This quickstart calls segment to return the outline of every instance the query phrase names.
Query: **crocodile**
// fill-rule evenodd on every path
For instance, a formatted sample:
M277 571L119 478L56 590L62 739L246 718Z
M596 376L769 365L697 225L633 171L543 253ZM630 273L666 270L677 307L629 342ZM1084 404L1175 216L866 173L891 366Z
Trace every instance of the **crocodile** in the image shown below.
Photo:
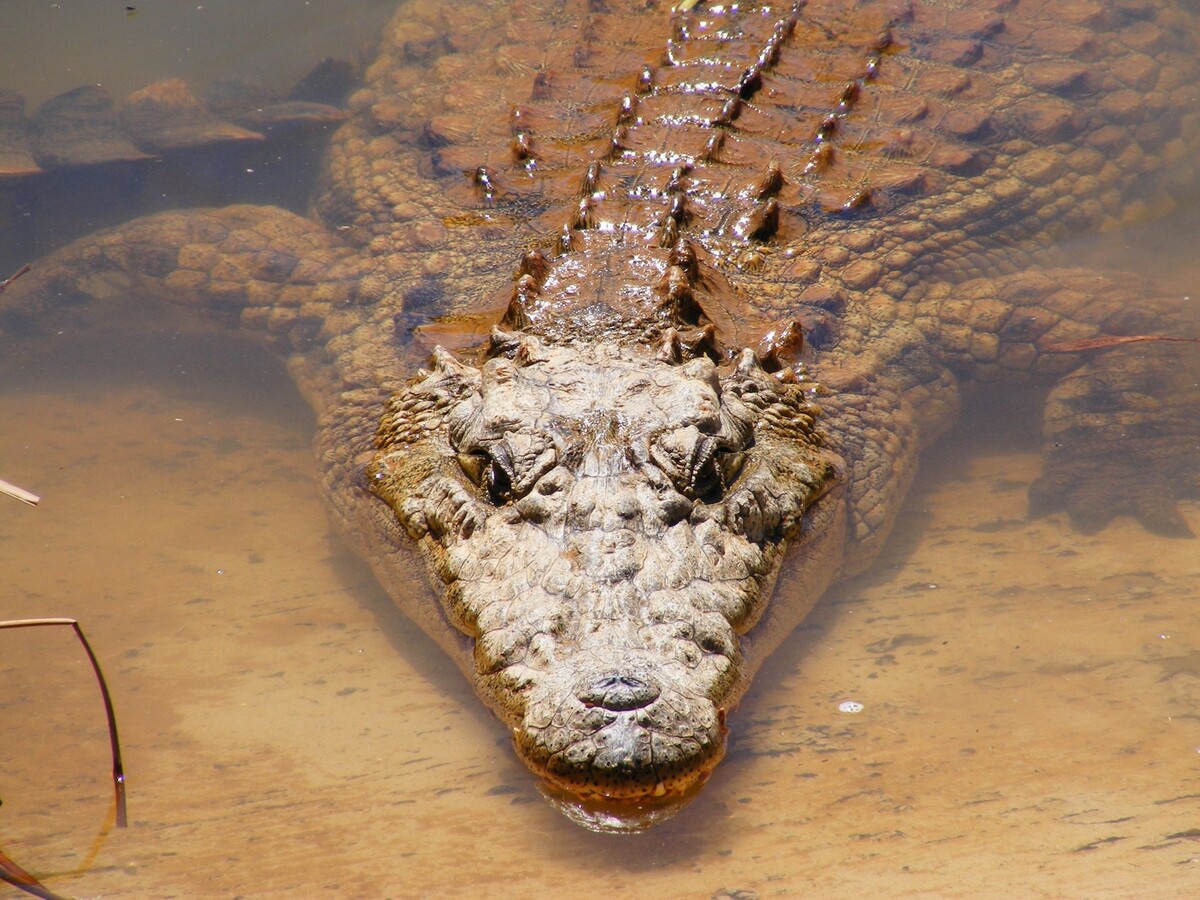
M421 0L401 6L331 142L309 217L255 205L158 213L80 239L40 261L0 299L0 327L7 337L87 319L127 296L157 297L259 337L282 358L317 413L316 457L335 521L398 605L456 661L487 705L511 728L516 751L562 811L591 829L642 829L681 808L724 756L729 716L764 659L787 638L832 582L864 570L885 540L926 446L951 427L968 385L1046 386L1046 466L1030 493L1033 513L1065 510L1078 528L1097 529L1122 512L1165 534L1189 533L1175 502L1195 484L1198 394L1181 343L1106 347L1111 342L1188 333L1188 305L1136 276L1054 265L1053 244L1072 234L1115 227L1168 209L1194 180L1200 130L1195 25L1188 12L1150 0L712 3L605 0L453 4Z

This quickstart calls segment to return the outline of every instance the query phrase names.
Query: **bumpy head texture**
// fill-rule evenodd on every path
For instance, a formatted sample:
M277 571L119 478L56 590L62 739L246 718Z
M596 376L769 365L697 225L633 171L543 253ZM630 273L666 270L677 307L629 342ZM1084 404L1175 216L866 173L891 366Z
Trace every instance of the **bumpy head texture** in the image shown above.
M554 345L531 336L496 333L483 366L461 363L439 347L432 370L391 400L378 432L378 452L368 472L373 491L388 504L420 547L441 588L446 616L475 642L476 689L513 726L517 750L529 766L551 784L578 797L622 801L677 796L702 781L724 754L724 710L738 698L745 682L738 637L753 628L768 601L786 544L802 527L806 510L832 483L832 467L820 450L813 423L816 412L801 387L765 373L750 350L721 368L706 357L673 359L671 339L660 353L635 344Z

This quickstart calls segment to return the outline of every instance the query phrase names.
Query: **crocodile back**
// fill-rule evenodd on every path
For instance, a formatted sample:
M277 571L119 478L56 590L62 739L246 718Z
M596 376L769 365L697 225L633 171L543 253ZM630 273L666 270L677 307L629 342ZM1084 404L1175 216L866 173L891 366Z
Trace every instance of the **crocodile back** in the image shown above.
M802 306L837 307L869 296L917 301L930 284L1013 270L1065 233L1115 224L1168 205L1176 185L1188 180L1197 131L1196 57L1190 18L1169 6L1144 0L998 0L994 2L874 4L826 0L772 4L702 4L677 12L667 3L603 1L556 4L413 4L401 10L332 150L333 174L317 205L325 220L377 254L403 287L387 303L420 312L504 308L526 251L537 247L556 262L539 302L544 329L553 309L561 325L589 310L599 328L613 315L641 330L660 328L671 251L683 240L714 275L696 292L703 314L735 344Z

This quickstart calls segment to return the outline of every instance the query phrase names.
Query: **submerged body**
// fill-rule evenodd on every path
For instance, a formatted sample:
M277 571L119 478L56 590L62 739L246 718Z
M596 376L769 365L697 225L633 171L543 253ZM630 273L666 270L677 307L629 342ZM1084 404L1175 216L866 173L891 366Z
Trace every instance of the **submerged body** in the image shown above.
M104 296L104 279L219 314L267 337L321 414L318 454L337 520L400 605L457 660L484 699L513 729L517 751L572 813L596 828L645 824L695 791L723 755L726 718L760 663L799 622L832 580L863 568L885 538L915 470L917 451L954 420L960 381L1072 378L1055 388L1048 429L1057 446L1034 500L1093 524L1122 509L1165 531L1181 529L1168 484L1142 484L1128 474L1135 454L1153 454L1164 472L1191 476L1189 407L1196 389L1174 384L1167 354L1107 355L1087 363L1053 348L1091 337L1179 330L1185 312L1131 279L1031 267L1055 238L1167 204L1198 144L1193 23L1177 11L1133 3L854 6L846 3L700 5L690 10L612 2L551 7L413 4L399 12L334 144L312 220L254 207L155 215L63 248L2 298L6 324L48 315L77 297ZM1086 431L1089 456L1068 439ZM433 363L412 378L432 346Z

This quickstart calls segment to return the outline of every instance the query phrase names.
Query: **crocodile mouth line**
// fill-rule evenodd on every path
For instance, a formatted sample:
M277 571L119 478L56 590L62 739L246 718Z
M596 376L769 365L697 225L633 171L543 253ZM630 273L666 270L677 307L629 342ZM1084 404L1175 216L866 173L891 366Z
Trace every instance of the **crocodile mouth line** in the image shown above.
M538 785L539 792L556 809L572 821L591 831L603 833L636 833L645 831L676 815L698 795L717 764L723 756L723 751L705 771L675 791L657 791L635 798L615 798L602 794L581 794L571 786L561 786L543 776Z
M717 727L702 755L660 767L652 756L648 765L634 769L637 754L628 747L640 734L652 742L655 735L636 723L634 711L623 712L607 726L624 738L614 742L616 751L625 753L623 760L636 780L632 782L611 782L612 773L601 771L594 767L570 773L565 777L554 768L553 760L542 764L530 757L528 744L531 736L520 728L514 729L514 745L520 758L540 780L538 789L553 806L573 821L593 831L630 833L645 830L675 815L695 798L724 756L727 748L724 708L717 712Z
M702 758L687 760L687 769L669 774L660 774L658 766L652 758L645 770L629 773L647 780L630 783L607 780L610 774L593 767L565 776L554 769L553 762L544 764L532 761L525 746L530 737L521 729L514 729L514 743L519 755L529 768L547 784L574 796L592 801L620 804L662 800L685 795L708 778L724 756L726 748L726 731L723 726ZM626 744L635 733L645 732L648 738L653 738L653 733L633 723L626 721L611 724L608 728L622 734Z

